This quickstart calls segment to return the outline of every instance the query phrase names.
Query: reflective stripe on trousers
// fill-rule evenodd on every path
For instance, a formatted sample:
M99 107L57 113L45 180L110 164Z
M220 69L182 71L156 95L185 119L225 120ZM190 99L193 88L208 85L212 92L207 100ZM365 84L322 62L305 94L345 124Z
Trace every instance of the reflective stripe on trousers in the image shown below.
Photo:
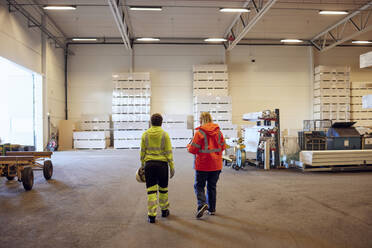
M157 212L157 197L158 185L155 185L148 188L147 187L148 199L148 216L156 216Z
M164 210L168 209L169 205L168 198L168 188L165 188L159 187L159 204L161 209Z

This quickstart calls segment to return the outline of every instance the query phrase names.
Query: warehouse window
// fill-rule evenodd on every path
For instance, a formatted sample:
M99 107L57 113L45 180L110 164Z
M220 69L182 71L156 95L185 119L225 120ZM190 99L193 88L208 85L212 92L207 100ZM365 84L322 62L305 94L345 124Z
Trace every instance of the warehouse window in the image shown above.
M0 58L0 143L9 143L30 146L34 146L38 150L42 150L43 146L42 131L43 133L42 122L42 80L40 75L29 70L1 57Z

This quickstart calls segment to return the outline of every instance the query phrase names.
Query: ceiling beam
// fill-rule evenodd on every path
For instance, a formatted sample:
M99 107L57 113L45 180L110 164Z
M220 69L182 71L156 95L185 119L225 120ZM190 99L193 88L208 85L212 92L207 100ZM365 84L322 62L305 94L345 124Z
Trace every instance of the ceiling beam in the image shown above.
M128 28L128 34L129 38L135 37L134 30L131 22L129 16L128 5L125 3L127 2L126 0L122 0L122 4L123 4L121 7L123 11L124 15L124 19Z
M225 33L224 37L226 37L227 41L225 45L229 51L233 49L246 35L254 26L265 14L275 3L278 0L269 0L264 4L264 0L258 0L258 5L255 1L257 0L249 0L242 6L245 8L249 8L250 12L246 13L242 13L238 15Z
M121 0L108 0L108 2L109 6L114 18L123 41L124 45L126 49L130 50L132 49L129 34L129 29L125 19L126 19L123 11L121 7Z
M372 30L372 18L370 18L372 11L372 1L353 12L336 23L326 29L315 36L310 41L320 52L324 52L345 42L351 40L351 39L371 30ZM352 30L352 32L347 33L345 32Z

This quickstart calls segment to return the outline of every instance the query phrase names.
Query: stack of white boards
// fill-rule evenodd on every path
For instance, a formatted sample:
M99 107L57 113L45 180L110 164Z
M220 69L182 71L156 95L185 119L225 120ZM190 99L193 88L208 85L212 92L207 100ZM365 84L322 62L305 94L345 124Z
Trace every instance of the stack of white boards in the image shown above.
M141 134L149 127L151 95L151 88L150 73L143 72L145 73L122 73L113 75L113 85L114 87L113 92L112 111L114 148L135 149L140 149Z
M372 82L352 82L351 85L351 121L353 121L357 122L354 126L372 127L372 109L364 108L363 107L363 97L367 95L372 94Z
M217 64L213 65L193 65L193 96L203 96L207 95L216 96L224 96L228 95L228 76L227 65L223 64Z
M237 126L232 124L232 102L228 90L228 70L226 64L210 64L206 65L193 65L193 85L194 127L198 127L200 125L199 121L201 112L208 112L212 115L213 121L219 125L225 138L233 138L237 137Z
M110 119L109 115L82 115L79 125L79 130L84 131L103 131L108 132L105 134L108 134L107 138L109 138L110 124Z
M372 150L328 150L324 151L300 151L300 160L303 165L302 169L305 171L320 171L343 170L351 170L356 169L360 170L365 169L372 169Z
M107 148L110 144L110 120L109 115L82 115L80 120L79 127L79 131L73 133L74 147L76 149L103 149Z
M106 137L109 136L109 132L105 131L78 131L73 133L74 144L74 148L77 149L103 149L107 148L108 145L109 147L109 138Z
M350 67L344 66L326 66L320 65L315 68L314 83L314 98L313 115L314 119L328 119L334 121L350 121Z
M194 99L194 127L198 127L200 124L200 114L203 112L208 112L211 114L213 121L219 125L222 133L223 133L224 137L229 138L237 138L237 125L232 124L232 111L231 96L195 96Z
M168 133L171 140L172 147L175 148L185 148L192 138L193 137L191 129L187 129L187 115L175 114L165 114L167 115L163 115L163 124L162 126L164 130Z

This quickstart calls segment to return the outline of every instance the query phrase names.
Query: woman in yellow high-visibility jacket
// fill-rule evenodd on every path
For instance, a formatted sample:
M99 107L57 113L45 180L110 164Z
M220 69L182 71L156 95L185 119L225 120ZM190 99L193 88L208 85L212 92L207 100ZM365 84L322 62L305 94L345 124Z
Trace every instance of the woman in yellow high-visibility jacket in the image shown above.
M162 116L159 114L153 114L151 117L151 127L147 131L143 133L141 141L141 162L143 167L144 165L148 200L148 222L155 223L158 203L157 196L159 191L159 203L162 213L162 217L166 217L169 215L168 188L168 165L170 169L170 179L174 176L175 172L172 151L172 147L169 136L161 127L162 123Z

